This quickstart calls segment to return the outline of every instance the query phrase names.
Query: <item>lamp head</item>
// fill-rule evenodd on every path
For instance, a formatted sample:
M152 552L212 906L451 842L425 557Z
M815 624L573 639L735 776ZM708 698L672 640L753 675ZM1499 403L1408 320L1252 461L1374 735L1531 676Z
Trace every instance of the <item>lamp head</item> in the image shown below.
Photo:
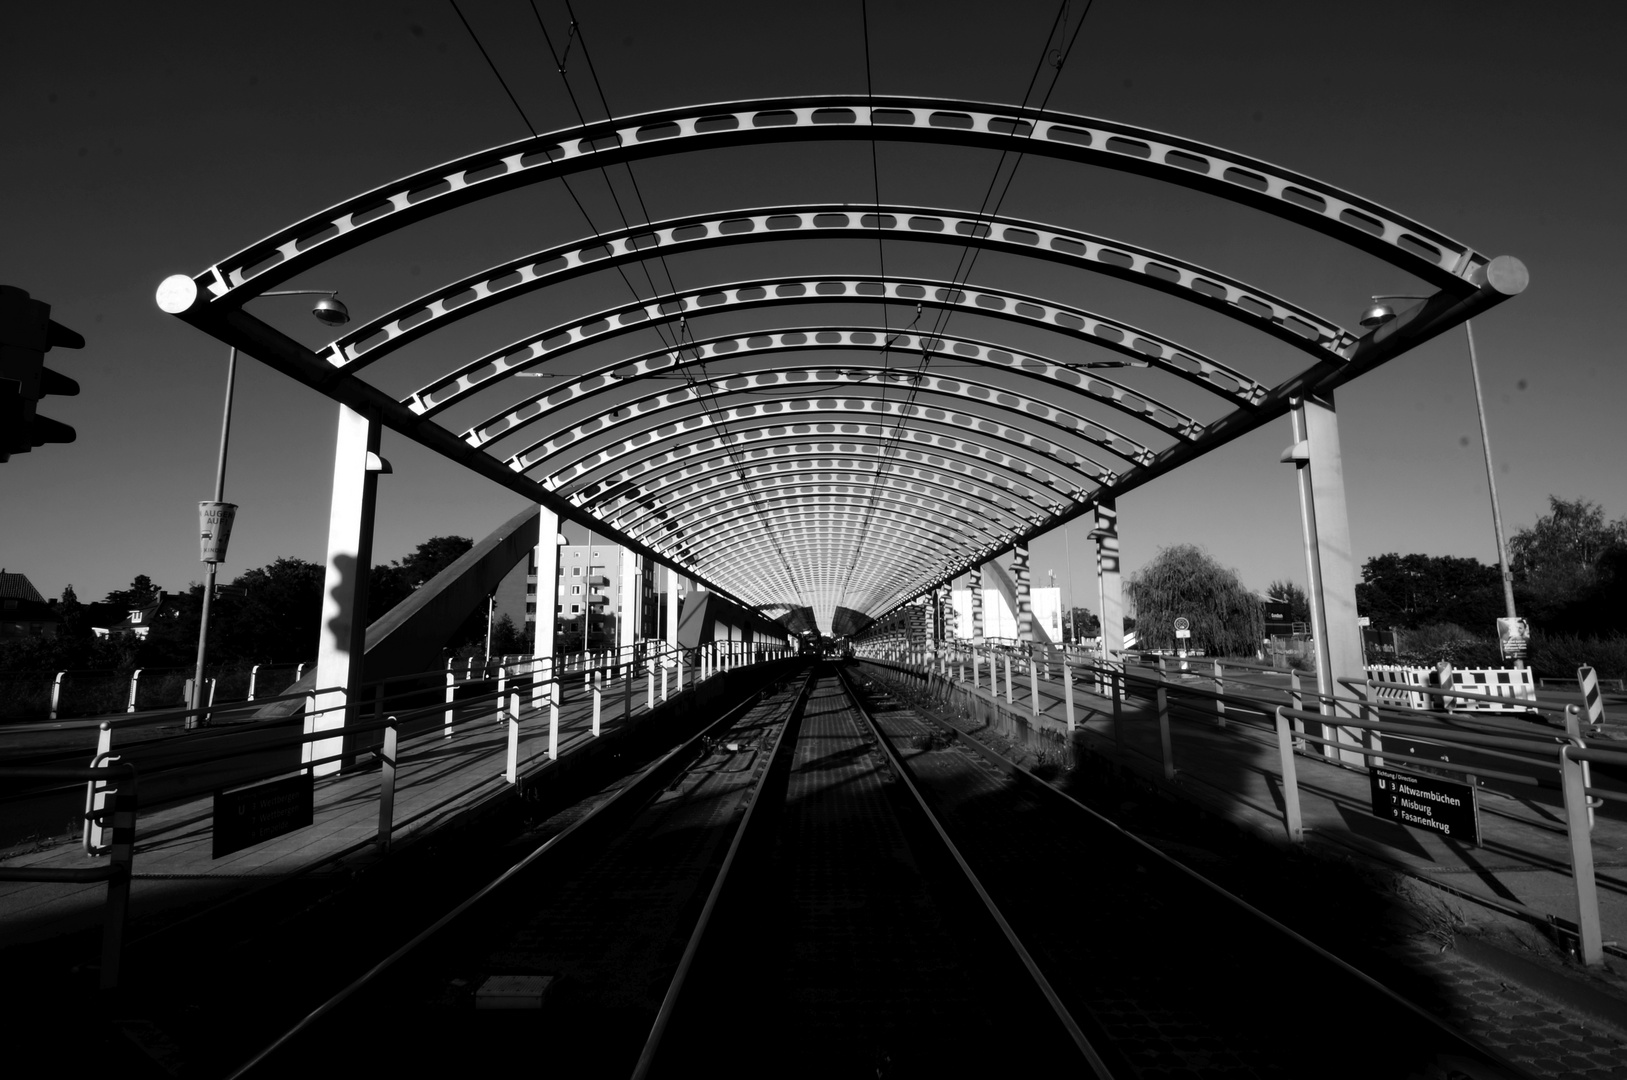
M1374 329L1395 318L1396 312L1389 304L1375 302L1365 310L1360 320L1360 325L1367 329Z
M347 307L333 295L328 295L319 300L312 309L312 314L320 321L327 325L338 326L344 325L350 321L350 317Z

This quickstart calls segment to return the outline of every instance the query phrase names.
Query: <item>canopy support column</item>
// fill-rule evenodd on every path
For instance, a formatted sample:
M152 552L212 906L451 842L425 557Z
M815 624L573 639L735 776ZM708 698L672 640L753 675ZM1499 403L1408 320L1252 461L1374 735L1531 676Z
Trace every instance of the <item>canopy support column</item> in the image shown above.
M1311 627L1315 639L1318 692L1326 698L1340 688L1337 679L1359 677L1363 674L1362 651L1355 596L1356 570L1352 551L1336 413L1331 393L1318 398L1296 399L1292 404L1291 417L1294 442L1282 457L1295 465L1302 520L1302 535L1306 554ZM1361 755L1325 747L1325 755L1350 764L1362 764ZM1323 700L1319 710L1332 716L1336 711L1331 702ZM1358 732L1344 731L1341 738L1361 742Z
M378 475L387 468L378 454L382 430L376 416L339 405L322 610L318 644L315 711L305 719L305 734L340 728L355 721L362 686L367 622L368 582L370 577ZM302 760L310 762L348 752L346 738L338 737L306 743ZM343 762L336 760L314 767L314 776L338 772Z

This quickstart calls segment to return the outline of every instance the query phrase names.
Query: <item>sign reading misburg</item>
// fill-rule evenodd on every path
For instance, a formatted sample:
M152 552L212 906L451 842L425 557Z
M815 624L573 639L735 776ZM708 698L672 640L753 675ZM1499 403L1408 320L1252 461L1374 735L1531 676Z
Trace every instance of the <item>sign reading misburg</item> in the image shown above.
M1384 767L1372 767L1369 772L1373 815L1411 827L1428 829L1470 845L1479 845L1477 806L1474 787L1437 777L1407 773Z

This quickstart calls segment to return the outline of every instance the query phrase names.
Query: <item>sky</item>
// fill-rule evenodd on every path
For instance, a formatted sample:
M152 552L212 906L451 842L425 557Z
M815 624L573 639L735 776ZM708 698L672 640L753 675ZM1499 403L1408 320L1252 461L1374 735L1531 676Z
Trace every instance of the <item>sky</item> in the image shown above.
M283 3L273 5L64 3L13 9L0 91L7 118L0 175L0 282L26 289L89 342L82 352L52 352L48 365L80 381L82 393L41 407L79 435L0 464L0 563L54 598L68 585L89 602L145 573L170 590L200 579L196 503L212 496L227 350L156 308L153 290L170 273L195 273L279 227L396 177L529 132L450 3ZM1216 3L1099 0L1066 5L1079 42L1059 72L1040 68L1051 108L1170 132L1266 160L1368 197L1491 254L1515 254L1530 268L1530 289L1474 323L1494 462L1507 532L1531 525L1554 496L1596 500L1612 518L1627 514L1621 414L1627 380L1613 326L1627 218L1618 191L1627 156L1620 134L1627 83L1614 52L1627 29L1627 9L1614 3ZM461 9L536 130L575 123L568 84L591 118L642 110L782 94L866 92L875 92L1019 103L1039 61L1054 47L1054 3L576 3L593 70L574 41L561 79L525 0L460 0ZM1394 551L1496 559L1465 335L1454 331L1347 385L1336 395L1356 559ZM1114 236L1213 266L1353 327L1370 293L1418 291L1393 268L1273 221L1161 183L1028 157L1019 164L1001 212ZM680 155L637 166L638 190L652 216L812 200L975 205L991 180L994 154L889 145L857 143ZM1276 459L1291 440L1284 418L1120 500L1124 568L1132 572L1168 544L1199 543L1252 587L1305 578L1294 475ZM247 357L239 363L225 497L241 506L223 579L283 556L323 560L336 405ZM357 319L382 312L442 281L589 231L568 194L554 184L357 250L285 286L336 288ZM483 536L520 509L521 499L387 431L375 558L398 559L431 535ZM978 261L972 281L1039 293L1143 324L1272 382L1290 373L1289 356L1225 321L1099 278L989 258ZM686 287L771 272L925 272L943 267L905 245L830 244L809 264L675 260L673 278ZM525 304L412 355L380 384L399 390L452 349L486 349L570 304L627 302L619 281ZM1093 549L1082 521L1034 543L1036 585L1053 573L1065 600L1094 607ZM262 298L255 313L315 348L329 339L298 298ZM603 181L583 176L574 193L597 228L615 224ZM535 0L557 48L570 38L564 0ZM950 327L978 337L975 315Z

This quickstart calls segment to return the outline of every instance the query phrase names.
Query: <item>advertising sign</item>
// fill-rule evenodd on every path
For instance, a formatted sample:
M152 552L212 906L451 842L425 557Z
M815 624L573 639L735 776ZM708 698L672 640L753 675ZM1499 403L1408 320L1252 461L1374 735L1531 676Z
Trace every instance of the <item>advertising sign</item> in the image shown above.
M237 505L224 502L199 501L200 561L208 563L224 563Z
M1521 617L1501 617L1496 620L1499 645L1502 655L1506 659L1525 659L1528 650L1530 632L1527 620Z
M1431 830L1469 845L1479 845L1477 803L1473 786L1436 777L1407 773L1385 767L1373 767L1369 773L1373 815L1411 827Z

